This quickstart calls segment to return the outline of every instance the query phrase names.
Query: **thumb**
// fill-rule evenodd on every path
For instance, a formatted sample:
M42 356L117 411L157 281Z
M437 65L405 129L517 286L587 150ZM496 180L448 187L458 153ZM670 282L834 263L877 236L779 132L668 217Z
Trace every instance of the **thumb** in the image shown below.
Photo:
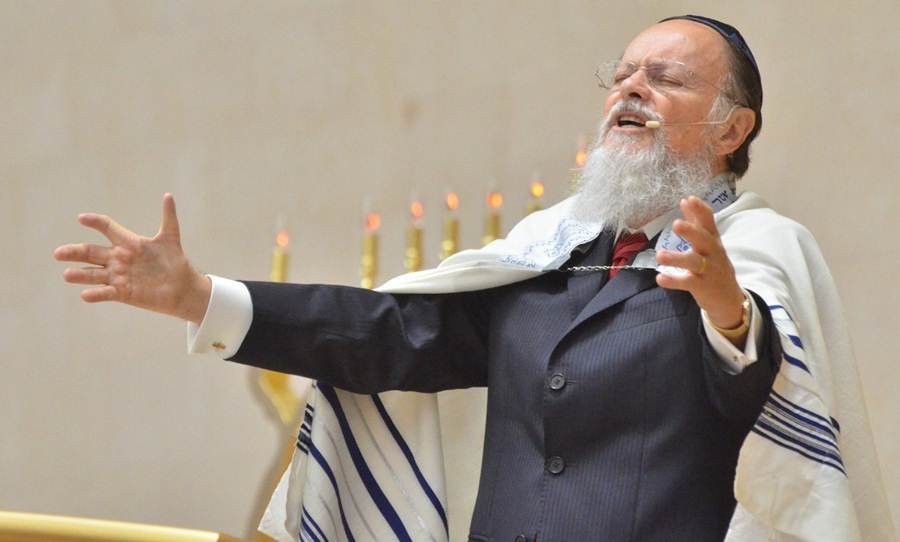
M177 217L174 196L170 193L166 193L163 198L163 209L161 225L157 237L166 237L173 238L180 246L180 231Z

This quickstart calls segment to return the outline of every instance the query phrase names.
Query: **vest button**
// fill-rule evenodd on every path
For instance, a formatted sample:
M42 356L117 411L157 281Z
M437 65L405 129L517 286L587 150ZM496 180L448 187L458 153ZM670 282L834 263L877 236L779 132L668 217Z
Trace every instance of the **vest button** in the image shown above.
M547 470L552 474L557 475L563 472L565 468L565 463L562 457L557 456L553 456L548 460L547 465Z
M565 376L561 373L557 373L551 376L549 386L551 390L561 390L566 385L567 381Z

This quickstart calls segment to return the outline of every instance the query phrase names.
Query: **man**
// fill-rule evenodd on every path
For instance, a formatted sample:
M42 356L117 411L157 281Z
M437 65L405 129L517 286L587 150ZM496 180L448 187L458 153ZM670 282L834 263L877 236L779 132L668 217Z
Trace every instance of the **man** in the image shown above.
M449 275L470 276L472 268L488 274L492 265L473 265L466 258L486 258L517 278L485 279L481 289L435 275L409 279L414 285L436 278L456 286L418 292L467 290L445 295L389 293L331 286L238 283L196 273L182 253L173 197L165 195L162 228L154 239L139 238L107 217L87 213L79 221L106 234L113 246L65 245L54 253L58 259L93 264L85 269L66 269L66 281L93 285L81 294L85 302L118 301L189 320L195 351L218 351L223 358L318 379L335 412L341 410L330 385L357 393L411 390L425 393L473 386L488 386L487 424L481 478L469 536L473 540L722 540L784 534L805 537L838 532L841 540L859 536L826 389L821 391L810 365L822 331L802 327L792 316L810 314L791 292L809 258L779 268L760 248L768 235L799 239L809 245L802 228L732 193L735 178L743 175L748 165L748 150L761 125L762 88L751 51L733 27L693 15L664 21L640 33L608 71L600 71L601 85L609 89L605 119L581 180L578 196L526 221L494 248L441 265ZM337 482L325 463L337 500L330 525L319 525L306 511L297 526L301 538L361 538L360 531L393 533L399 540L420 538L379 488L366 484L384 526L347 518ZM805 457L818 469L806 479L811 487L840 487L833 507L825 490L797 496L810 519L830 521L812 526L774 511L787 498L771 481L790 471L806 477ZM766 488L741 475L747 471L771 474ZM362 477L376 478L352 455ZM301 437L301 445L313 449L314 439ZM387 291L402 292L403 279Z

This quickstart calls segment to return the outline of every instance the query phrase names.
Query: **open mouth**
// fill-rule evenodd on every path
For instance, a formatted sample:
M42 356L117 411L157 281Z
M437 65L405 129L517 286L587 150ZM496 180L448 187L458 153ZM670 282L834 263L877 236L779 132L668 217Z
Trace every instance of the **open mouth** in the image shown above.
M619 117L616 122L616 126L621 128L624 127L645 127L646 120L638 116L625 114Z

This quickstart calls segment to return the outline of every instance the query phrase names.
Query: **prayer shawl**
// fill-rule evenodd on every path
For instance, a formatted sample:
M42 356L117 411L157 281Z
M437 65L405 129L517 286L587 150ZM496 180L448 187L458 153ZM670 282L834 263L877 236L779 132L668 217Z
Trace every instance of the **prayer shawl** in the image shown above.
M715 214L716 223L741 286L758 294L767 304L781 339L784 358L765 407L740 450L733 492L738 502L725 541L891 541L894 537L856 369L836 289L815 240L804 227L772 211L758 195L744 192L736 202ZM469 453L483 438L486 401L483 389L425 394L393 391L372 396L352 394L319 382L306 407L293 460L274 493L259 529L280 541L313 540L449 540L448 524L452 524L456 541L466 535L477 487L481 459ZM445 293L483 289L525 280L564 264L573 248L598 236L603 224L582 222L572 218L572 197L549 209L534 213L516 225L507 237L478 250L467 250L450 257L435 269L403 275L387 282L377 290L393 293Z

